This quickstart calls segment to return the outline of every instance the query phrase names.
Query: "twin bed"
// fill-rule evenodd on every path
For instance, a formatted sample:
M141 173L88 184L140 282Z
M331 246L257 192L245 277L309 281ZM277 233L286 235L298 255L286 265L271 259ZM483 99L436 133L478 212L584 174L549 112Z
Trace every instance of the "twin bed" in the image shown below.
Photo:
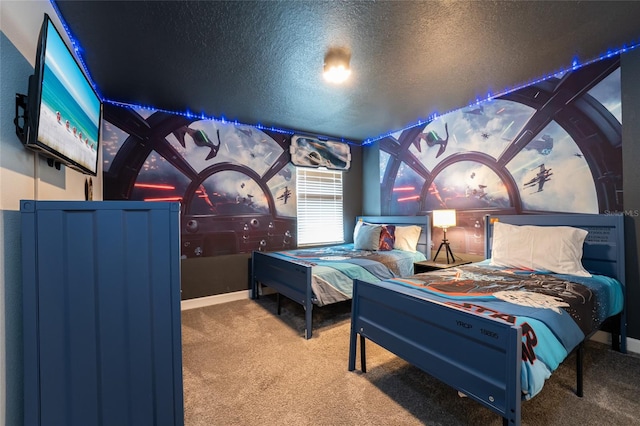
M305 338L312 338L312 311L314 306L321 306L351 299L354 279L374 281L413 274L413 263L430 258L431 236L428 216L359 216L356 227L370 225L383 225L397 237L395 246L387 246L385 250L378 250L383 241L379 239L380 233L371 235L376 241L366 241L359 238L354 243L330 247L294 250L283 252L252 252L251 298L259 298L263 284L274 290L278 298L278 314L280 314L280 294L304 306L305 312ZM366 233L355 231L356 236L362 237ZM374 227L365 227L368 231Z
M360 336L360 368L366 373L366 339L374 342L502 416L504 425L520 425L521 401L532 397L540 391L544 382L570 352L577 351L577 394L582 396L582 359L583 343L606 322L611 327L613 348L626 353L624 297L625 274L623 217L599 215L519 215L487 217L485 226L487 260L442 271L374 282L356 280L354 284L348 370L353 371L356 365L356 347ZM520 261L533 258L538 262L532 270L524 271Z
M564 359L575 350L577 354L577 394L582 397L582 358L584 342L603 326L612 333L612 348L626 353L626 316L624 307L625 261L623 216L578 214L561 215L519 215L487 216L485 223L485 261L416 275L405 265L430 257L430 233L428 217L361 217L357 219L374 224L417 225L422 229L416 253L409 252L392 262L404 263L405 267L382 265L390 276L372 274L373 253L364 253L348 261L346 252L354 248L320 249L311 253L300 251L273 253L254 252L252 259L252 297L258 297L262 283L305 307L306 339L312 336L312 306L352 299L348 370L355 371L357 346L359 341L361 371L366 372L366 339L372 341L500 415L505 425L520 425L521 402L534 396L541 390L544 382ZM334 267L348 278L332 290L323 289L327 276L322 274ZM354 272L352 263L371 266L365 273Z

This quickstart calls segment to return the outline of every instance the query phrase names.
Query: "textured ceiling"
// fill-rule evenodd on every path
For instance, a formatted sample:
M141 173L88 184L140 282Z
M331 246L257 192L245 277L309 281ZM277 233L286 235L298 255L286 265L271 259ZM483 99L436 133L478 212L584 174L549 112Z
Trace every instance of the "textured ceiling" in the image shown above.
M570 66L573 58L584 64L609 50L640 42L640 2L586 1L264 1L73 1L56 1L61 16L80 45L85 62L102 96L108 100L238 121L360 141L406 127L434 113L443 113L469 104L477 98L518 86ZM321 76L324 54L332 45L350 48L353 74L348 83L338 87L324 82Z

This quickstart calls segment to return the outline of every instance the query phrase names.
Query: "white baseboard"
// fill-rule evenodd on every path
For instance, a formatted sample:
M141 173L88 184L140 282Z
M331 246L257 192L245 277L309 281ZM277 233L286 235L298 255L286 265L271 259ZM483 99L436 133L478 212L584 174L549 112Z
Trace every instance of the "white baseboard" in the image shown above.
M250 298L250 290L240 291L191 299L181 300L181 310L186 310L214 305L224 303L246 299Z
M611 343L611 334L607 332L599 331L592 336L590 340L610 345ZM640 340L635 339L627 337L627 348L628 352L632 352L636 354L640 354Z

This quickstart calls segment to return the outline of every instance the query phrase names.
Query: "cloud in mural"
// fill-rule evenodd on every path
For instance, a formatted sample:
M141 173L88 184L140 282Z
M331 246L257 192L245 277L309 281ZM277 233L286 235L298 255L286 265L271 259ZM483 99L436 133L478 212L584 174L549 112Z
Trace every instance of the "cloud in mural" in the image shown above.
M549 83L542 83L533 90L526 88L500 98L454 111L425 124L420 130L410 129L395 133L382 147L386 153L380 155L381 199L389 200L388 213L411 214L436 208L514 208L518 211L547 211L585 213L598 213L605 206L619 206L622 187L620 148L620 89L620 73L618 68L611 72L610 64L594 65L557 77ZM597 76L589 83L573 75L583 72ZM598 67L610 73L602 80L603 73L588 73L585 68ZM447 138L446 149L427 142ZM544 108L556 97L560 108ZM412 158L398 151L405 146ZM584 84L594 85L584 93ZM394 176L388 176L388 170L397 170ZM464 198L476 198L473 204ZM602 117L594 121L590 117Z
M524 149L506 166L514 177L520 188L523 205L526 209L584 213L598 213L597 195L592 175L584 156L574 141L563 128L553 121L542 130L541 135L546 135L553 140L553 149L546 154L536 149ZM542 163L546 169L550 169L552 174L539 191L537 186L528 188L523 185L539 172Z
M214 164L225 162L230 162L243 165L261 175L265 173L282 152L283 150L273 139L260 130L245 126L239 126L229 123L223 123L211 120L202 120L194 122L189 125L190 129L202 131L217 143L219 138L220 147L215 158L206 158L210 148L206 147L199 148L194 144L181 151L191 166L200 171ZM167 138L175 145L180 146L176 138L172 135Z

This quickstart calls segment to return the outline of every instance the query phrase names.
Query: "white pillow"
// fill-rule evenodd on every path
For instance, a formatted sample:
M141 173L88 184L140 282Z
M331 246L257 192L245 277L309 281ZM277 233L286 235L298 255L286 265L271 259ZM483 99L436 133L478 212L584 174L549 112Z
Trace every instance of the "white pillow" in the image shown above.
M584 268L581 262L584 241L589 231L567 226L552 226L512 225L499 222L494 222L493 227L493 234L491 264L504 267L523 268L535 270L543 270L561 274L568 274L586 277L592 276Z
M395 231L395 236L394 249L396 249L411 252L417 252L417 244L422 230L420 226L414 225L409 226L396 226Z
M354 240L354 249L361 250L371 250L375 251L378 250L379 246L380 235L383 227L379 225L375 225L363 222L359 228Z
M354 228L353 239L354 243L356 241L358 233L362 225L362 224L366 223L361 219L357 221Z

